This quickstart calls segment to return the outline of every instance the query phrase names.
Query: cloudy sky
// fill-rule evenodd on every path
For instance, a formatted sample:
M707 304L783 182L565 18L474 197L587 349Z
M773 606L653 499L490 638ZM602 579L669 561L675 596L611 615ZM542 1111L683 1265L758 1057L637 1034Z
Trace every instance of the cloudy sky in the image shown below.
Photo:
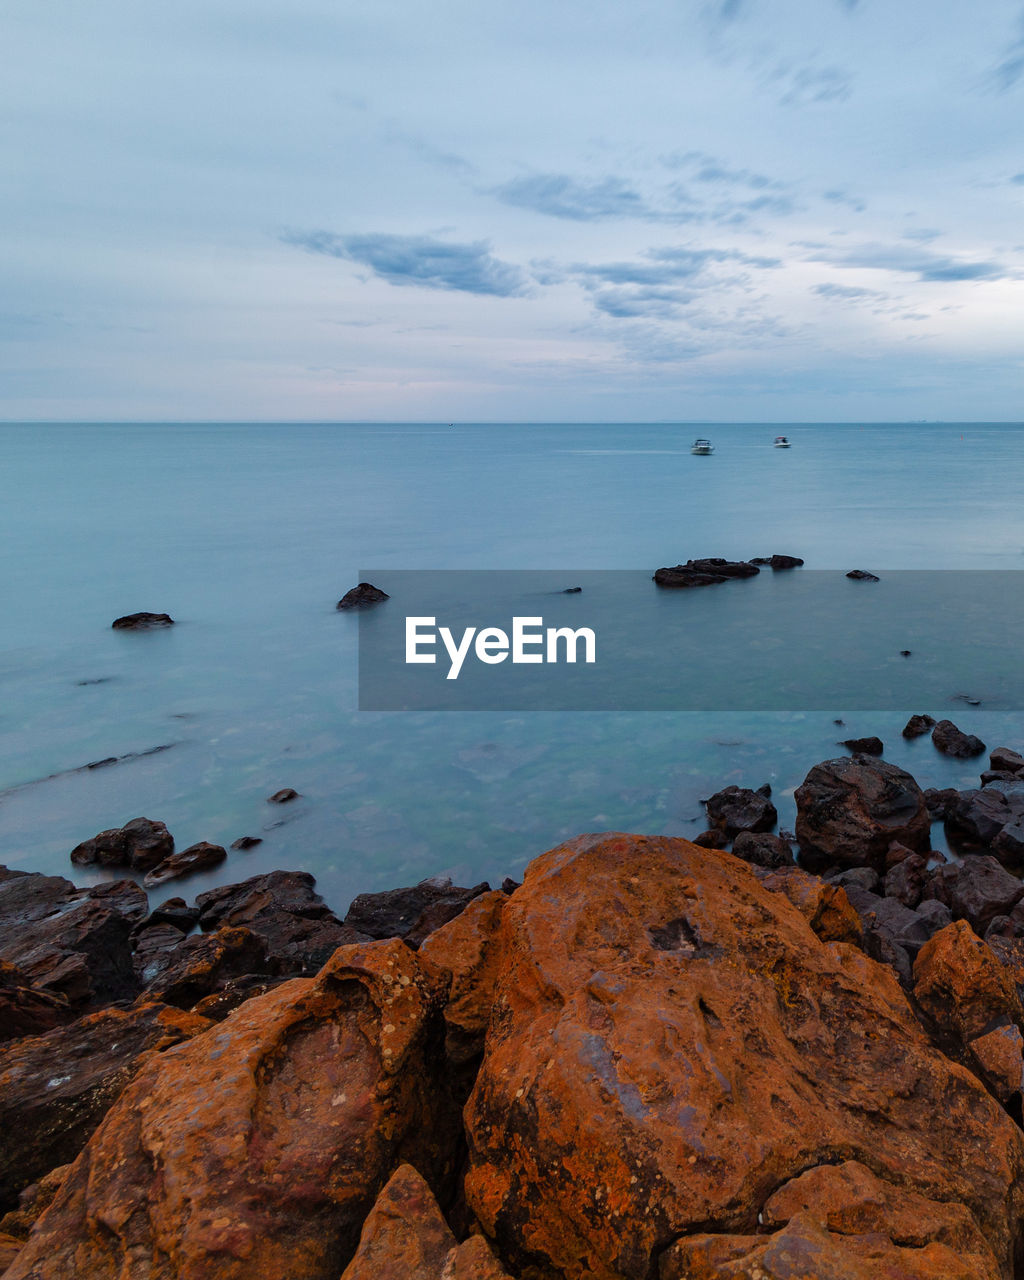
M1011 0L504 0L89 0L3 0L0 419L679 420L1024 419L1024 3Z

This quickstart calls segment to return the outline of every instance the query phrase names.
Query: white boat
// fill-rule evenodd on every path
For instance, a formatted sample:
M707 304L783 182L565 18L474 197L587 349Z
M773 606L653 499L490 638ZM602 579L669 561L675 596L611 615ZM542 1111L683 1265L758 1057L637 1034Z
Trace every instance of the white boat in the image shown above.
M788 441L787 437L783 435L775 436L774 443L774 447L779 448L790 448L792 443Z
M713 453L713 447L710 441L705 438L697 438L691 447L691 453L697 455L709 455Z

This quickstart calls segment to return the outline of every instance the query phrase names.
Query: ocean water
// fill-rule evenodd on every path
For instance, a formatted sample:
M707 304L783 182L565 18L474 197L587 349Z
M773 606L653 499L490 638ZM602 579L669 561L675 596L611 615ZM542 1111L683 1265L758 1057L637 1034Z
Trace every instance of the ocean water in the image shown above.
M926 739L904 743L898 732L910 711L948 716L992 745L1024 746L1024 717L970 666L972 637L985 638L988 605L968 611L952 600L929 635L936 652L956 644L968 663L929 706L859 706L848 688L830 705L811 710L366 712L357 710L357 619L333 606L362 573L429 569L631 571L644 575L691 557L796 554L813 570L1024 570L1024 428L1013 425L497 425L0 425L0 863L70 875L69 850L95 832L141 815L166 821L180 849L202 838L226 844L244 833L264 839L251 853L232 852L219 871L164 887L156 896L186 895L277 867L311 870L327 900L343 910L352 895L447 873L464 883L519 875L532 856L577 832L610 828L691 836L704 827L700 799L727 783L772 784L783 826L793 826L792 792L814 762L840 753L836 738L876 733L923 785L972 785L982 764L947 760ZM699 637L710 654L730 624L732 583L702 598ZM160 633L114 633L112 619L138 610L169 611L178 625ZM894 594L863 592L857 610L891 618ZM698 433L712 436L715 455L694 458L688 447ZM302 793L290 806L271 806L265 798L286 785ZM603 606L609 624L629 603L610 592ZM794 442L788 452L770 447L781 430ZM955 699L960 693L983 697L979 708Z

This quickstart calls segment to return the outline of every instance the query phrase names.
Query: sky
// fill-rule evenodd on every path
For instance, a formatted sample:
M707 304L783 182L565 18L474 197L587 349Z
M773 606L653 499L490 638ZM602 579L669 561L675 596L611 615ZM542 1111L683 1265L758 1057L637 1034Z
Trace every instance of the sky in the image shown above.
M0 102L0 420L721 421L1024 420L1024 3L1010 0L754 0L287 0L0 0L4 36Z

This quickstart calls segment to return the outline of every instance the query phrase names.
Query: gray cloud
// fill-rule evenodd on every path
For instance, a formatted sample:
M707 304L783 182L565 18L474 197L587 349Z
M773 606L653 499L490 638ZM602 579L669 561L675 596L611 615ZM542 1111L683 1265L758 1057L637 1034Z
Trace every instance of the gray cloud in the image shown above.
M1018 185L1024 185L1024 173L1018 173L1011 178L1011 183Z
M1024 12L1018 18L1018 35L1005 49L1001 60L993 70L991 80L997 91L1004 92L1015 87L1024 73Z
M843 189L832 189L824 192L823 197L826 201L847 207L856 212L865 212L866 206L864 201Z
M584 221L621 217L651 218L653 212L642 196L620 179L610 176L594 182L579 181L565 174L538 174L512 180L494 189L494 194L506 204L565 219Z
M818 254L813 260L827 262L834 266L867 268L914 275L918 280L928 282L953 282L1007 278L1014 274L1001 264L989 261L971 262L949 256L935 255L914 247L867 244L840 254Z
M501 297L518 296L526 291L527 279L521 268L494 258L485 242L450 243L423 236L406 236L380 233L340 236L323 230L303 233L290 233L282 237L284 242L317 254L354 261L370 269L375 275L393 285L407 285Z
M863 301L884 299L887 295L875 290L828 282L814 286L813 293L826 298L854 301Z
M768 79L772 82L782 81L784 88L778 102L782 106L803 106L846 101L852 94L852 76L842 68L833 66L818 68L807 66L794 68L786 64L781 64Z

